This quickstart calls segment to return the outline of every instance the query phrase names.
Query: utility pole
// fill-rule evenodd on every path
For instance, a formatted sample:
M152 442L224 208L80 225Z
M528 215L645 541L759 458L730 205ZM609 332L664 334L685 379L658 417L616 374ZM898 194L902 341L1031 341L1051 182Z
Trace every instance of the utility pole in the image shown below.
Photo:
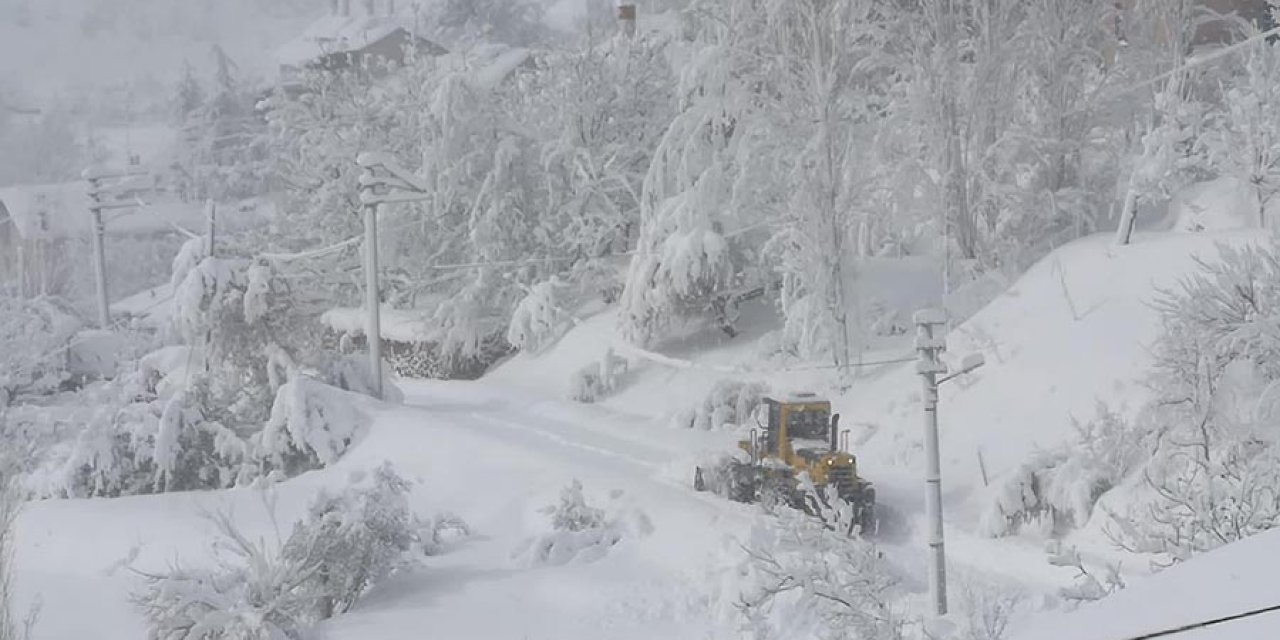
M88 196L92 225L92 244L95 275L98 318L100 327L105 330L110 326L110 315L105 250L105 225L102 213L107 210L134 208L142 203L136 197L131 201L124 198L137 190L125 185L122 190L118 184L114 190L106 183L115 179L145 175L143 171L133 170L115 173L94 167L84 169L81 175L89 184Z
M941 478L938 421L938 389L940 385L958 376L971 372L985 364L982 354L971 354L961 359L960 370L949 375L947 365L939 359L946 350L945 327L948 323L948 315L943 309L923 309L914 314L913 321L917 328L915 347L920 354L916 371L922 376L922 399L924 414L926 467L925 473L926 493L926 517L928 521L928 544L930 548L930 564L929 587L935 615L944 616L947 612L946 572L941 494Z
M925 309L915 313L913 319L917 329L915 346L920 356L916 369L923 381L922 396L924 415L926 466L925 476L926 488L926 515L928 522L928 543L930 550L930 565L929 588L935 614L941 616L947 614L946 574L943 527L941 505L941 481L938 424L937 417L938 387L937 374L946 374L947 368L938 358L945 349L945 336L934 335L937 329L946 324L946 313L938 309Z
M205 207L205 211L207 223L206 256L211 257L215 257L215 251L216 211L217 207L215 202L211 199L207 199Z
M379 278L377 215L380 204L376 199L375 187L377 183L374 165L364 166L364 172L361 178L361 200L364 211L364 229L365 233L364 248L366 287L365 305L366 309L366 339L368 343L369 365L376 397L383 398L383 382L381 348Z
M102 178L98 173L86 170L84 177L89 181L89 193L92 230L92 243L98 319L100 328L104 330L108 329L110 325L110 316L105 254L105 228L102 213L103 207L101 189Z
M388 155L371 152L362 152L356 157L356 164L364 169L359 179L359 199L364 211L365 240L366 320L365 334L367 339L370 371L377 397L383 398L383 382L381 348L378 244L377 215L382 204L416 202L431 199L431 189L410 172L402 168Z

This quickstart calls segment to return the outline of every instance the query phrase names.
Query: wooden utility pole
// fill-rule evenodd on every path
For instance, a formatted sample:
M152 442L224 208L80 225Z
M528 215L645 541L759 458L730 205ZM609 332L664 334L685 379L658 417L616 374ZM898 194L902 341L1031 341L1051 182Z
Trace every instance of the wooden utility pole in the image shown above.
M83 170L82 177L89 182L88 193L92 227L92 242L96 289L96 303L100 328L106 330L110 324L108 281L105 253L105 225L102 213L107 210L136 208L141 203L135 196L133 200L128 200L125 196L137 190L127 186L123 189L113 189L107 184L116 179L146 175L143 171L112 172L98 168L93 167Z

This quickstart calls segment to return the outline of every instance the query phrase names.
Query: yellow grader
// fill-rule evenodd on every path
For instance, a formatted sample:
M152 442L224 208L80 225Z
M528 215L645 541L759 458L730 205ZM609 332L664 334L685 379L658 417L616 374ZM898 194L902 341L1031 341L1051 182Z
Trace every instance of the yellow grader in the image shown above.
M856 458L843 450L839 427L839 414L832 414L830 402L811 393L801 393L779 399L764 398L769 422L751 430L748 439L739 441L738 446L747 455L728 459L713 467L695 469L694 488L699 491L713 491L732 500L749 503L777 499L797 508L809 510L799 476L806 473L821 497L832 487L837 496L855 509L855 520L866 533L875 532L875 490L872 483L858 476Z

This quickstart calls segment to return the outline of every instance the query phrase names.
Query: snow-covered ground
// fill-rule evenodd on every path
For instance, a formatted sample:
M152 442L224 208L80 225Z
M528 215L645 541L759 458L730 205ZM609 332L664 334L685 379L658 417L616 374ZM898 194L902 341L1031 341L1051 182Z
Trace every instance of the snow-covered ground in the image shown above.
M276 521L283 527L297 517L318 487L340 487L352 472L372 469L389 460L404 477L422 482L412 500L422 514L452 511L474 527L477 537L432 560L424 570L400 576L380 588L354 613L335 619L326 629L331 638L418 638L425 628L446 638L565 638L605 631L613 638L706 638L714 626L704 588L707 573L728 546L727 535L744 533L751 511L695 492L668 475L668 464L682 443L668 439L642 437L639 426L624 419L601 421L597 412L543 403L487 384L410 383L405 407L383 407L368 438L335 466L279 485ZM259 491L247 489L223 492L160 495L109 500L49 501L30 505L18 526L17 570L21 610L35 598L43 602L35 638L139 638L146 632L127 599L140 580L120 564L131 556L140 570L162 568L175 559L198 564L208 560L213 531L201 510L231 509L247 533L272 538L274 525ZM583 482L589 502L651 525L634 527L601 561L557 567L532 567L517 553L525 541L551 529L541 507L555 503L561 489L576 478Z
M673 427L670 420L726 377L763 381L778 391L805 389L831 394L848 427L864 474L876 481L889 526L883 541L888 557L911 572L922 567L918 383L909 363L872 366L851 380L796 363L771 364L758 347L772 320L759 309L744 316L743 334L735 339L698 333L657 347L664 355L623 350L615 341L611 313L586 314L561 340L541 354L516 356L479 381L467 383L410 382L404 407L381 406L370 434L335 466L279 484L276 519L269 517L260 492L252 489L97 500L32 503L18 522L16 562L21 607L38 599L44 602L35 638L137 638L143 623L128 599L140 582L121 562L134 556L137 569L157 569L172 561L208 562L213 531L201 510L229 508L253 535L274 536L273 524L293 522L319 487L339 487L351 473L391 461L404 476L422 481L413 502L422 515L451 510L474 526L477 536L376 589L356 610L324 625L330 638L417 638L424 628L450 638L528 637L707 638L726 628L712 577L756 516L752 509L690 490L691 468L701 453L731 448L734 434ZM1036 451L1068 440L1072 416L1089 417L1099 399L1133 410L1145 395L1141 385L1159 318L1148 304L1157 287L1172 285L1219 242L1250 242L1260 234L1243 231L1208 234L1147 233L1125 248L1099 235L1057 250L951 335L954 355L980 350L988 360L983 370L946 386L942 398L945 503L949 555L955 576L972 576L1047 595L1073 581L1075 569L1049 565L1040 540L1024 537L993 539L978 535L984 468L991 483ZM532 566L520 553L521 545L550 528L540 508L554 503L560 490L575 478L584 482L589 500L640 522L602 560L551 567ZM1129 601L1148 602L1197 579L1250 579L1209 557L1144 582L1071 620L1101 619L1099 629L1131 629L1155 618L1109 614ZM571 376L612 348L632 361L617 394L594 406L566 401ZM1091 561L1116 554L1098 534L1086 531L1069 539ZM867 354L868 362L910 354L909 345L888 346L883 353ZM1223 592L1212 611L1255 601ZM1187 607L1187 618L1211 611ZM1035 634L1035 618L1023 622Z
M1268 532L1205 554L1156 576L1135 583L1108 598L1068 613L1047 614L1030 620L1010 635L1013 640L1073 640L1079 638L1094 640L1123 640L1243 614L1280 605L1280 585L1275 578L1280 571L1280 532ZM1184 640L1272 640L1280 633L1280 610L1199 628L1172 636Z

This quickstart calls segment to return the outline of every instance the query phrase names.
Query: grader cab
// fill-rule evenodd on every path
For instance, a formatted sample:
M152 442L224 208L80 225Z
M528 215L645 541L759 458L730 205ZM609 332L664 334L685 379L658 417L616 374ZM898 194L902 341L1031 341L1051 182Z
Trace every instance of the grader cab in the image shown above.
M735 501L756 502L766 499L780 499L798 508L809 509L799 479L803 472L822 496L833 487L837 496L854 507L856 519L864 532L873 531L875 524L875 491L873 485L858 475L856 458L844 450L841 440L848 433L839 431L839 414L832 414L830 402L811 393L802 393L778 399L766 398L767 423L751 430L748 438L737 443L748 459L729 459L714 468L695 469L695 489L715 491Z

